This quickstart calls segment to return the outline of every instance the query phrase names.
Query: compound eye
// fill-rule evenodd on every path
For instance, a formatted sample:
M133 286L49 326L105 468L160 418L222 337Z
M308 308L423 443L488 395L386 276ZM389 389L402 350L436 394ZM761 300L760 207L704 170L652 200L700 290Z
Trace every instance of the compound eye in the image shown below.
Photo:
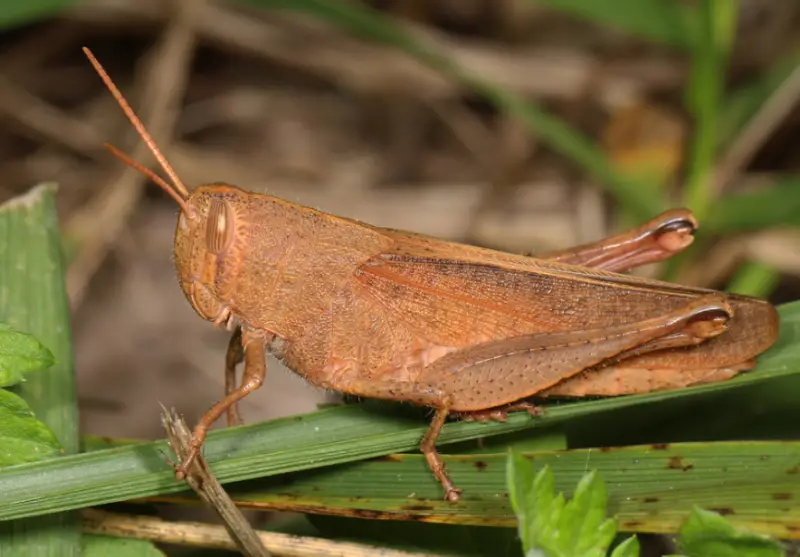
M233 240L235 227L235 219L233 211L229 204L222 200L212 199L208 216L206 234L207 248L211 253L218 254L223 252L229 247Z

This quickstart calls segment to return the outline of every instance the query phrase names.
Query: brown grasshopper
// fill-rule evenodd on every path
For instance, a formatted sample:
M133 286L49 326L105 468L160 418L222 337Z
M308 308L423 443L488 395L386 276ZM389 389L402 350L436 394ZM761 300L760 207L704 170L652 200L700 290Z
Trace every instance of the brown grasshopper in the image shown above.
M179 480L200 450L209 427L226 412L229 425L240 423L236 403L263 384L267 351L315 386L362 397L402 401L435 409L435 415L419 447L450 502L461 498L434 446L449 413L468 419L503 419L510 410L536 411L526 398L551 396L620 395L725 379L754 366L754 358L773 344L779 331L775 307L762 300L620 274L629 269L668 258L691 244L697 224L689 210L671 210L635 229L601 241L534 258L450 242L411 232L377 227L218 182L187 190L95 57L84 51L173 184L108 145L115 155L159 185L181 207L173 243L178 279L189 303L202 318L234 331L226 356L226 396L207 411L194 430L190 455L176 468ZM236 387L236 366L244 361L243 381Z

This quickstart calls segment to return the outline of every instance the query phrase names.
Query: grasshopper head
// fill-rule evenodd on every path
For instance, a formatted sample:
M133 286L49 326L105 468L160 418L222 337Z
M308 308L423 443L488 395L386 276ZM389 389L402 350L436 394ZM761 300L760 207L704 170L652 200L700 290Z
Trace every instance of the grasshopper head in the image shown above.
M181 210L175 232L174 254L178 279L188 301L200 316L217 324L226 323L229 327L233 325L232 298L240 265L243 239L241 232L244 219L243 210L247 205L247 194L237 187L224 184L210 184L196 187L186 199L186 208Z
M189 192L159 149L148 132L104 69L88 49L84 48L84 52L107 87L172 182L168 183L156 173L131 159L126 155L110 145L105 145L113 154L154 182L175 200L181 209L175 235L175 260L179 281L187 299L200 316L217 324L225 324L232 328L234 319L231 301L240 259L238 245L245 241L237 231L243 221L240 208L247 208L247 196L243 190L224 184L212 184L200 186Z

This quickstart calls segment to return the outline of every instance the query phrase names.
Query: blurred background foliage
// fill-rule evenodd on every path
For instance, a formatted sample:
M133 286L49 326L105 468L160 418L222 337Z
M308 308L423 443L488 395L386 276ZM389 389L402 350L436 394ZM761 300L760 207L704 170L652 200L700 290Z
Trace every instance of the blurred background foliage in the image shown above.
M107 140L149 165L150 158L79 49L88 45L115 79L186 184L223 181L370 222L516 252L546 251L594 240L640 222L669 207L685 206L696 212L701 226L694 246L669 262L636 271L649 276L761 296L779 304L800 299L800 179L797 135L800 131L800 4L783 0L228 0L29 0L0 3L0 176L0 200L6 200L43 181L58 182L57 208L67 253L66 286L72 312L82 432L118 437L161 438L158 402L177 407L191 422L221 393L225 336L197 319L175 283L170 251L176 210L166 196L108 154L101 145ZM656 404L634 414L623 408L567 424L570 446L683 440L794 437L796 379L785 375L735 392ZM243 406L248 422L301 413L333 397L309 388L273 363L267 385Z

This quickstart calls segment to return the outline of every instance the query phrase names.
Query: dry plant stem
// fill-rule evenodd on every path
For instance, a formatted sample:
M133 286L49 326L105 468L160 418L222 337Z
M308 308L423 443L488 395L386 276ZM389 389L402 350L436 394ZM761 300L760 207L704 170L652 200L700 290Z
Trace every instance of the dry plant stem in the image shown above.
M748 237L744 242L744 256L750 260L759 261L781 272L800 276L800 252L797 248L800 244L800 230L793 228L780 228L763 231Z
M0 112L4 119L14 121L22 130L35 139L42 139L62 145L79 154L87 156L98 161L102 155L100 138L93 128L85 124L82 120L74 118L18 86L5 74L0 76Z
M475 114L467 109L462 103L455 101L441 100L443 101L432 101L427 103L436 115L440 118L442 122L450 128L453 134L479 163L484 167L488 174L496 165L492 156L492 145L495 139L490 130Z
M114 182L107 187L66 223L66 235L74 239L80 248L67 273L67 289L73 309L77 307L83 298L86 287L107 253L122 231L145 187L143 176L133 168L125 167ZM201 4L194 1L184 1L173 20L168 25L159 41L150 54L151 60L138 77L136 89L142 91L141 102L144 123L162 146L170 143L177 112L174 106L183 95L187 78L187 66L194 49L196 38L192 29L193 13ZM141 160L148 151L145 146L138 141L132 157Z
M86 533L136 539L144 539L159 543L165 543L214 549L235 550L235 546L223 528L219 526L192 522L168 522L155 518L114 514L92 509L83 510L83 529ZM258 536L268 550L276 557L436 557L427 553L415 553L375 547L354 543L329 540L311 537L269 532L258 532Z
M60 19L54 19L46 23L35 32L24 36L19 40L6 47L0 55L0 65L6 75L14 75L18 72L38 67L49 57L62 52L71 46L86 31L83 27L73 22ZM48 40L41 40L44 36ZM52 81L47 82L52 85Z
M484 155L483 160L491 180L489 186L484 190L480 200L473 211L465 238L475 240L482 221L492 212L501 208L515 193L523 177L526 164L536 153L537 145L536 139L527 128L514 118L503 113L498 120L498 131L493 134L485 133L492 143L486 145L484 151L491 154L488 156Z
M770 136L796 105L800 94L800 64L793 71L747 124L735 141L715 170L715 180L714 187L718 193L728 186L747 165Z
M248 557L269 557L270 555L255 531L210 471L202 456L197 456L188 467L186 481L202 500L214 509L222 520L225 528L238 550ZM162 420L172 449L180 461L184 461L191 450L192 435L188 427L183 420L174 413L164 409Z

